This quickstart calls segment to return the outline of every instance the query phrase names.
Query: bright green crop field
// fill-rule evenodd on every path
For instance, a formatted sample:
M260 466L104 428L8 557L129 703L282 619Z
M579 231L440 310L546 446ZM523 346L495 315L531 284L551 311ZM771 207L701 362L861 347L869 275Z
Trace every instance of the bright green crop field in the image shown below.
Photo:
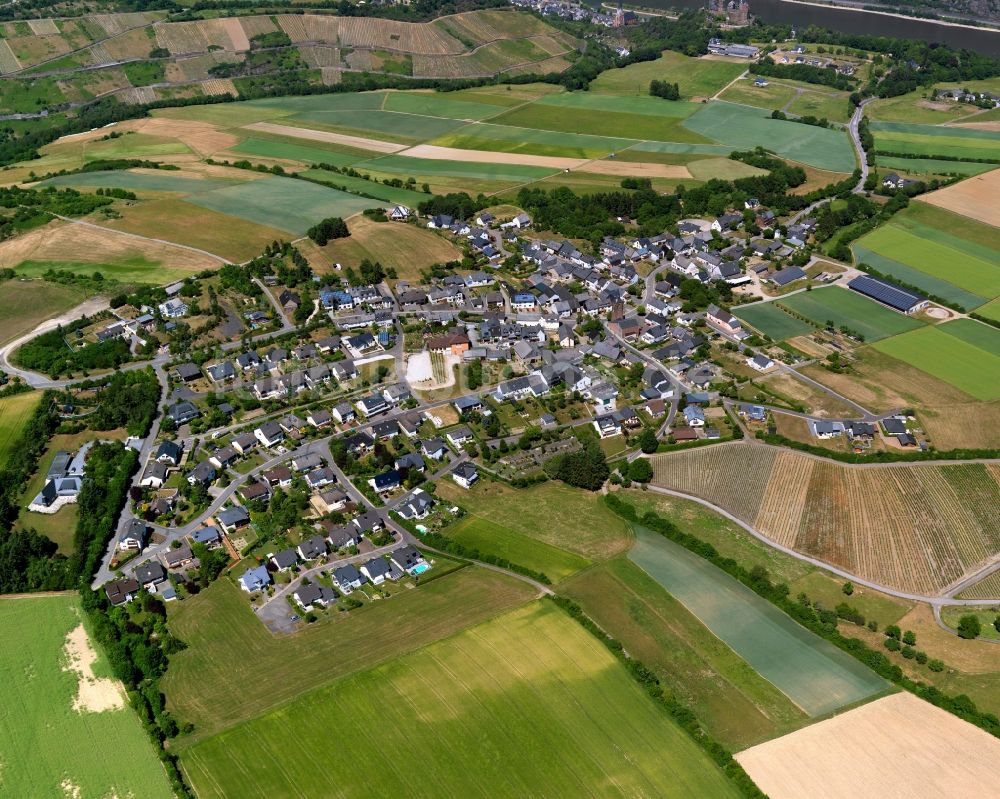
M553 168L508 164L495 164L416 158L399 155L388 155L378 158L358 163L354 166L360 171L368 170L398 174L404 176L451 177L484 180L523 182L543 178L556 172Z
M360 178L319 169L308 169L299 174L336 188L342 188L348 191L371 196L389 203L407 205L413 207L417 204L427 200L429 195L409 189L391 186ZM369 207L374 203L369 202Z
M142 797L146 799L168 799L173 796L165 773L137 716L128 705L101 712L73 709L81 677L67 667L66 638L82 622L77 596L68 594L17 599L0 599L0 633L5 644L0 649L0 756L0 794L6 797ZM109 669L100 652L91 668L94 677L108 679Z
M822 169L841 172L852 172L857 162L846 131L807 125L787 120L774 120L766 110L717 101L708 104L684 121L683 125L692 131L736 149L744 150L762 146L783 157Z
M878 156L877 161L879 166L915 173L926 174L945 174L976 175L996 168L996 164L940 160L928 158L909 158L885 156Z
M616 136L592 135L569 132L558 132L486 123L464 126L451 134L429 142L435 145L456 148L579 158L600 158L636 143L636 139L626 139ZM575 115L562 112L562 116L573 120Z
M41 392L34 391L15 395L0 399L0 463L6 463L19 437L23 425L36 408L42 396Z
M706 561L667 539L643 528L636 528L636 544L628 557L659 583L762 676L774 685L810 716L819 716L872 697L888 689L889 685L862 664L804 628L748 588Z
M772 302L762 302L733 309L736 315L742 320L761 332L778 341L812 332L815 328L807 323L788 314Z
M977 399L986 401L1000 398L1000 330L968 319L960 319L890 338L875 345L876 349L943 380Z
M590 92L595 93L648 96L649 82L654 79L677 82L683 99L711 97L746 70L745 64L712 59L691 58L672 51L665 51L659 59L629 65L623 68L606 70L592 82Z
M837 327L845 326L864 335L866 341L874 341L921 327L922 323L917 319L898 313L848 289L833 286L800 293L782 297L779 302L823 327L830 320Z
M877 122L870 124L875 136L876 151L929 157L942 156L977 159L982 158L1000 160L1000 133L975 129L913 124L897 122Z
M366 155L353 155L329 150L316 146L295 143L288 141L278 141L255 138L249 138L228 149L232 152L269 158L277 158L301 161L305 163L322 163L340 166L346 166L363 159Z
M589 565L590 561L580 556L550 545L483 518L471 516L463 519L446 531L448 537L466 547L505 558L511 562L543 573L555 583Z
M410 797L637 796L682 797L737 797L736 788L660 707L654 704L601 643L551 603L537 602L408 655L340 681L255 720L195 746L182 755L182 764L200 798L239 796L249 799L283 796L334 797L406 796Z

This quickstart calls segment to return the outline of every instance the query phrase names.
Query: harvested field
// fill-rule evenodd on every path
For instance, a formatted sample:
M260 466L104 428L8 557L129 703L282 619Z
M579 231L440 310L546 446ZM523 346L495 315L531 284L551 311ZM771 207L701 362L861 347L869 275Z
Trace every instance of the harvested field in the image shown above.
M110 56L110 60L121 60L133 58L146 58L153 46L152 40L148 36L145 29L139 28L105 41L91 49L95 54L95 59L100 51Z
M326 131L322 131L266 122L260 122L246 125L245 129L304 139L345 145L350 147L382 153L396 153L406 149L406 146L390 142L342 134Z
M517 153L495 152L444 147L424 144L407 149L399 154L408 157L447 161L461 161L478 163L519 165L560 169L577 169L590 162L584 159L566 158L550 156L540 156Z
M80 287L39 280L18 280L5 281L0 301L0 343L4 343L31 331L41 322L61 315L86 299L87 292Z
M165 244L135 238L99 228L55 221L43 227L16 238L0 243L0 267L17 269L28 261L34 271L42 272L49 266L58 268L70 258L77 264L99 269L109 276L114 272L122 279L162 283L218 266L219 262L207 256ZM131 263L124 273L114 267Z
M177 120L164 117L150 117L137 122L135 129L151 135L177 139L201 155L209 155L231 147L239 142L239 137L220 129L215 125L209 123L190 120Z
M736 758L765 794L775 799L799 799L803 797L838 799L848 796L864 799L909 799L913 797L996 796L995 762L1000 755L1000 742L990 734L906 692L889 696L737 754Z
M921 200L993 226L1000 227L1000 205L995 200L1000 194L1000 169L995 169L989 172L968 178L960 182L928 194L922 195Z
M731 444L654 457L654 484L699 497L725 509L776 542L818 558L865 578L897 589L932 595L1000 553L1000 475L980 464L937 466L920 464L870 467L850 467L804 455L750 444Z
M676 178L682 179L692 177L687 167L680 165L671 165L652 163L620 162L609 160L593 160L582 165L579 169L583 172L618 176Z

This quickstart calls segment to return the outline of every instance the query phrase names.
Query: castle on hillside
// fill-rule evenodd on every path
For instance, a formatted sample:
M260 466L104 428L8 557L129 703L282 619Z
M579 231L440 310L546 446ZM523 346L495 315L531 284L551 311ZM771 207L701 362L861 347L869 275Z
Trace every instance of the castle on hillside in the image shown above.
M708 0L708 9L710 13L716 16L724 18L728 24L735 26L744 26L750 23L750 9L748 0Z

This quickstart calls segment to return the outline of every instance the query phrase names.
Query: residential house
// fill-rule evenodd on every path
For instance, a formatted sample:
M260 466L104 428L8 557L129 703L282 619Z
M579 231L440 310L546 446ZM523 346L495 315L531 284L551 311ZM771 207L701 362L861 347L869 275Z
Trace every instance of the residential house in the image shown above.
M687 405L683 411L684 418L688 426L694 428L705 426L705 415L703 409L696 405Z
M401 476L398 470L393 469L376 475L368 480L368 484L378 493L388 493L400 487L401 483Z
M262 590L271 584L271 578L266 566L262 565L248 570L238 579L241 589L251 594Z
M326 538L322 535L316 535L302 541L297 548L298 555L303 560L308 561L315 560L327 554Z
M129 603L134 600L139 590L139 584L135 579L130 578L113 581L108 583L104 586L106 594L110 602L114 606L120 606Z
M133 518L128 521L118 537L118 549L121 551L140 551L145 547L148 534L148 529L145 523L139 519Z
M163 485L167 478L167 467L163 464L156 461L150 461L147 464L140 478L139 485L142 487L147 487L157 489Z
M276 553L270 553L268 557L270 561L278 571L283 572L288 571L298 563L298 553L293 548L289 548Z
M406 545L395 550L390 553L390 561L400 570L407 573L412 573L414 568L426 562L421 553L412 546Z
M472 462L466 461L458 464L452 472L452 478L455 483L466 489L470 489L475 482L479 479L478 470Z
M191 564L194 560L194 556L191 548L187 543L174 549L170 549L165 552L163 556L164 561L168 569L178 569ZM216 538L219 536L216 530Z
M362 565L360 571L373 585L379 585L391 578L391 570L386 561L382 558L373 558Z
M326 427L331 424L331 414L328 410L320 408L309 411L306 418L308 423L313 427L318 429Z
M745 359L748 366L760 372L766 372L774 366L774 361L761 353Z
M167 579L165 570L159 562L153 561L149 561L138 566L135 571L135 579L144 590L155 593L157 584L164 582Z
M226 469L238 460L239 455L233 446L224 446L215 451L209 458L209 462L217 469Z
M421 441L421 451L423 455L435 461L440 461L445 457L447 450L445 443L441 438L433 438Z
M243 433L235 438L231 444L232 448L241 455L245 456L247 454L258 446L258 438L252 433Z
M198 379L202 376L201 369L194 363L187 362L178 365L174 367L173 372L176 378L183 382L191 382Z
M227 535L250 524L250 517L246 510L240 506L235 506L217 512L215 517L218 524Z
M216 469L209 460L205 460L196 465L187 475L187 482L193 486L198 485L207 486L213 482L217 477L217 473Z
M173 466L178 466L181 460L183 452L182 446L176 442L167 440L162 442L158 447L154 455L155 460L162 464Z
M349 595L352 591L361 587L364 581L363 576L353 564L347 564L334 569L331 576L333 584L345 595Z
M267 421L254 430L254 435L261 444L268 448L274 447L281 443L285 438L285 434L276 421Z
M312 583L308 585L302 585L293 592L293 597L297 604L305 611L309 611L316 605L326 607L336 602L337 594L335 590L329 587Z
M336 421L342 424L352 422L356 417L356 413L350 403L343 401L333 407L331 414Z

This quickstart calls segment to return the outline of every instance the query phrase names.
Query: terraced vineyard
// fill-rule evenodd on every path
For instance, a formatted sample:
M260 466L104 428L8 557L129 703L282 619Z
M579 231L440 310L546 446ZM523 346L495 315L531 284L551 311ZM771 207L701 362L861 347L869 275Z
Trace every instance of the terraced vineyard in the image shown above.
M994 464L912 465L853 467L774 448L745 443L715 446L655 457L653 484L702 498L739 517L775 542L826 561L869 580L902 590L929 595L938 593L1000 552L1000 467Z

